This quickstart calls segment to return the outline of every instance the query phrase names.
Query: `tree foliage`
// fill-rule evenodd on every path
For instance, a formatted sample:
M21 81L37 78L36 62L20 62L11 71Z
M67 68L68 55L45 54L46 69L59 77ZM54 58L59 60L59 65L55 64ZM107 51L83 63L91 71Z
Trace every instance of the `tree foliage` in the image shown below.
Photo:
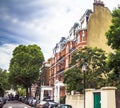
M120 50L116 50L118 51L115 51L115 53L110 53L109 56L108 60L107 64L108 62L108 67L109 67L111 71L110 72L108 75L109 85L112 86L116 86L119 90L120 88Z
M82 69L84 63L85 66L86 65L85 77L86 81L85 86L86 84L86 88L100 88L100 87L105 85L107 80L106 79L106 75L108 71L107 67L106 66L106 60L105 51L101 50L103 49L94 48L90 48L86 47L87 48L84 48L80 51L78 51L74 54L73 55L71 59L71 64L70 64L72 68L68 69L70 70L65 71L64 82L65 83L67 84L68 91L72 91L73 90L80 91L80 93L83 89L84 87L83 74L84 76L83 71Z
M120 7L118 7L118 9L113 10L112 15L112 24L109 29L106 33L106 36L108 40L107 42L109 46L111 46L112 49L120 49Z
M114 53L110 53L108 59L108 66L110 69L111 70L108 77L109 79L108 78L109 82L109 85L116 86L119 90L120 88L120 84L119 86L120 82L120 7L116 8L118 9L113 10L112 15L112 25L111 25L109 30L106 32L106 36L108 40L108 45L111 46L111 47L114 51Z
M83 74L80 73L80 69L77 67L70 69L65 72L64 81L65 84L66 82L67 86L67 91L69 92L73 90L80 91L81 92L83 88L83 83L82 85L83 79Z
M3 96L5 91L5 90L10 89L10 83L8 81L8 75L9 73L7 71L0 68L0 96Z
M10 73L9 77L12 84L13 83L15 85L19 85L24 87L26 88L31 87L32 83L34 83L37 79L39 75L39 70L42 65L43 61L44 61L44 57L40 47L39 47L36 45L29 45L27 46L23 45L19 45L18 48L17 46L13 52L13 56L11 60L10 61L10 65L9 69Z

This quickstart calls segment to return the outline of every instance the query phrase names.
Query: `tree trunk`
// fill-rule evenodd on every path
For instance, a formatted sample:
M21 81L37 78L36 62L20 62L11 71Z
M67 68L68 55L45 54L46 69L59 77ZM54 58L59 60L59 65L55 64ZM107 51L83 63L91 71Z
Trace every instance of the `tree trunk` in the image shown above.
M28 88L27 86L26 89L26 97L29 97Z
M29 95L31 98L31 85L29 89L30 90Z

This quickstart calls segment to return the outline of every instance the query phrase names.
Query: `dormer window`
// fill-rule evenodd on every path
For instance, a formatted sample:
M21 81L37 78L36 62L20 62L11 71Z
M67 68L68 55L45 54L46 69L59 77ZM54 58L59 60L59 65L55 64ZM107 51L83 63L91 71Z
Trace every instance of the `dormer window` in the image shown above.
M80 20L80 23L81 29L86 29L87 28L87 24L89 19L89 17L92 12L92 11L88 9L87 11L86 9L86 11L83 15Z

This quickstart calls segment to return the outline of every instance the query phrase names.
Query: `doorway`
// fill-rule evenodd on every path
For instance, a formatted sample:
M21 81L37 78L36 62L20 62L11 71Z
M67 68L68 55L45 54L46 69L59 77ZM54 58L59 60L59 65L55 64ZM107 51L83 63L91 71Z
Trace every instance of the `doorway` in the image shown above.
M94 95L94 108L101 108L101 93L99 92L95 92Z

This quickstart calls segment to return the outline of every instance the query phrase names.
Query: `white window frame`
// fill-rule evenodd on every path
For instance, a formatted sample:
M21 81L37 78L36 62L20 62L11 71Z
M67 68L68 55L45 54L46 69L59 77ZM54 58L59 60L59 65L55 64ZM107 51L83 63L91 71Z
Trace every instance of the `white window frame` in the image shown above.
M82 42L86 41L85 40L85 33L83 29L82 34Z
M68 44L66 47L66 53L68 53Z
M66 67L68 67L68 57L66 60Z
M77 44L81 43L80 42L80 35L78 35L77 40Z
M70 43L70 49L72 49L72 40Z

